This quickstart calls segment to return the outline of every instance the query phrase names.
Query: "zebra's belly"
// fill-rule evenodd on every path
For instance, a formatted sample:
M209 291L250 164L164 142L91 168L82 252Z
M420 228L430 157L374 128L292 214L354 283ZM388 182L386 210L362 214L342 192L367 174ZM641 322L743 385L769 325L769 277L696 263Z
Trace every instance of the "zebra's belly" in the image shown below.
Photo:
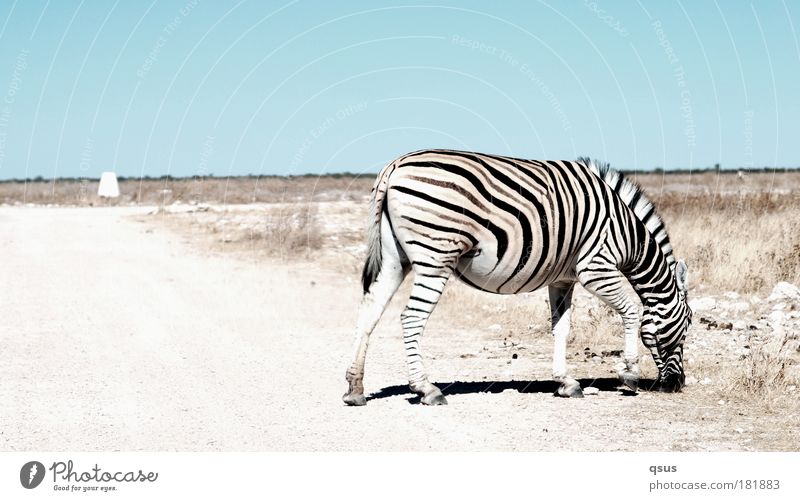
M535 275L532 271L540 256L535 252L529 256L528 264L520 270L516 270L518 262L506 263L505 261L498 263L494 254L489 248L473 256L463 256L459 261L456 267L458 277L470 286L487 292L503 294L512 294L532 292L552 283L567 281L574 281L574 274L565 269L557 274L552 274L553 268L550 262L544 262Z

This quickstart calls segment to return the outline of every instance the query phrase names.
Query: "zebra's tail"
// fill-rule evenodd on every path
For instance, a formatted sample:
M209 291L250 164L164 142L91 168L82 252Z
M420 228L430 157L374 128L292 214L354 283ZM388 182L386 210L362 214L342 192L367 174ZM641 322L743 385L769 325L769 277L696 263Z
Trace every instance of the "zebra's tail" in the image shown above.
M381 228L381 221L385 200L389 177L395 168L394 162L385 167L378 176L373 187L370 205L370 209L371 219L370 218L367 234L367 254L362 273L362 282L364 295L368 293L372 284L376 281L381 269L382 259Z

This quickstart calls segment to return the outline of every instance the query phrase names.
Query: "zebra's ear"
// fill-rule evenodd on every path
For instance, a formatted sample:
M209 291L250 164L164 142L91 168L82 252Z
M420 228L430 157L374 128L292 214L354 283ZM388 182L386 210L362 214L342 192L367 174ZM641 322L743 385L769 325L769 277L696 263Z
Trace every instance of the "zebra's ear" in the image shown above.
M682 291L687 291L688 268L684 260L679 260L676 265L675 270L676 281L678 288Z

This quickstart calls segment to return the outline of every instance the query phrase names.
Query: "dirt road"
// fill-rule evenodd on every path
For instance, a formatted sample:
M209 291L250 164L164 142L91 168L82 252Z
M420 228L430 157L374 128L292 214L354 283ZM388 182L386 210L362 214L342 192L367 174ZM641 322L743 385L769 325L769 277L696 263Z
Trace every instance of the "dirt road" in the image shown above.
M1 342L0 391L0 450L150 450L689 450L794 449L797 445L796 431L776 438L771 429L785 429L785 416L766 416L758 410L697 397L690 389L676 396L644 393L632 398L620 395L609 381L599 381L600 394L575 401L552 397L547 359L517 366L458 358L443 327L432 328L425 342L432 357L429 370L448 395L449 407L422 407L404 390L405 370L398 322L399 304L395 301L374 335L367 361L366 390L377 394L364 408L347 408L341 402L359 293L355 279L306 264L256 262L208 254L156 223L146 208L66 208L0 207ZM549 340L542 339L542 352L549 356ZM582 378L593 373L590 366L578 372Z

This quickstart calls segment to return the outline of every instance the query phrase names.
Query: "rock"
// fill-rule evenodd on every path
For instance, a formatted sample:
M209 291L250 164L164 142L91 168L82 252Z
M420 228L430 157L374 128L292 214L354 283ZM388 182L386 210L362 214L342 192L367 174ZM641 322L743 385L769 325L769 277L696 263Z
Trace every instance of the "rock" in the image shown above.
M717 327L717 322L711 318L704 317L700 317L700 322L701 324L705 324L707 325L707 329L711 329Z
M689 301L689 307L694 311L704 311L714 309L716 306L716 300L710 297L705 297L701 298L697 298Z
M784 314L781 310L777 310L771 312L768 317L768 324L773 328L781 325L784 319Z
M733 328L733 324L730 322L721 322L718 324L718 328L722 330L732 330Z
M726 403L726 401L724 400L719 400L718 403L720 405L725 405Z
M599 394L599 390L598 388L589 386L583 389L583 394L586 395L595 395Z
M707 377L704 377L700 382L700 384L705 386L711 384L711 379Z
M491 331L495 331L496 332L502 330L502 326L499 324L491 324L487 329Z
M685 383L684 384L688 386L697 384L698 380L694 376L690 376L685 379Z
M772 292L768 298L769 301L778 301L782 300L795 301L800 301L800 288L788 282L778 282L773 289Z
M733 330L741 331L742 330L746 330L748 326L746 322L742 320L737 320L733 322Z
M726 292L723 296L729 299L737 299L739 298L739 294L735 292Z
M782 311L786 308L786 304L783 302L779 302L772 307L773 310L777 310Z
M742 312L746 311L750 309L750 304L746 302L739 301L739 302L732 303L727 306L733 311Z

